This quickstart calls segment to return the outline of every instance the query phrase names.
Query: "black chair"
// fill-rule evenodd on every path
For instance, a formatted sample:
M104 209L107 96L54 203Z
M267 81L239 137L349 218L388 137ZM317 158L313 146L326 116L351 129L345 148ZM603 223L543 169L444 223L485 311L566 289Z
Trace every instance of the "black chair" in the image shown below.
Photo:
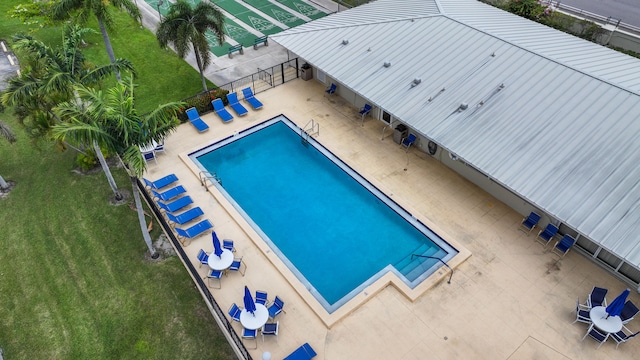
M612 338L617 342L616 349L617 349L620 343L626 342L638 335L640 332L632 333L629 329L624 326L623 326L622 330L616 333L614 333L610 334L611 338Z
M284 309L284 302L277 296L276 296L273 302L269 307L268 310L269 314L269 318L273 319L278 315L283 312L284 312L283 307Z
M551 241L558 231L558 227L553 224L549 223L546 227L546 228L540 231L537 236L536 240L542 244L546 247Z
M234 302L229 309L228 313L232 319L238 322L240 322L240 315L242 311Z
M255 297L255 303L257 304L261 304L265 306L267 306L269 303L268 298L268 294L266 291L256 290Z
M278 336L279 322L275 322L277 323L266 323L262 328L262 332L261 330L263 342L264 344L264 339L265 335L274 336L276 337L276 341L278 342Z
M572 324L576 322L580 322L588 324L591 324L590 312L590 308L586 305L580 304L579 299L580 298L577 298L576 303L576 319Z
M582 340L583 340L588 336L592 337L592 338L598 342L599 342L598 349L607 340L610 335L609 333L604 333L599 330L592 324L585 335Z
M523 219L519 228L529 235L532 230L536 227L541 217L540 215L534 212L531 212L528 217L524 218Z
M591 293L589 295L587 303L590 308L598 306L606 306L606 301L605 297L608 291L607 289L596 287L594 286Z
M325 93L329 95L333 95L336 92L337 88L336 84L332 83L329 88L325 90Z
M620 317L623 323L624 324L625 324L632 320L636 314L640 311L631 301L627 301L624 305L624 306L621 312Z

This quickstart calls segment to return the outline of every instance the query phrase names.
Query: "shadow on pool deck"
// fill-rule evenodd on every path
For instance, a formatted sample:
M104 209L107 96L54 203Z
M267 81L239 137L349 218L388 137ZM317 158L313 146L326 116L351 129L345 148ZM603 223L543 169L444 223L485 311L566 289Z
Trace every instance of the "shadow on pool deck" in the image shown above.
M270 351L274 359L281 359L304 342L309 342L318 353L317 359L589 359L630 359L640 352L640 340L622 344L617 351L612 339L596 351L596 343L590 339L581 340L587 328L585 324L570 324L575 318L575 300L578 296L583 302L594 285L609 288L611 299L624 289L625 285L576 252L571 252L561 260L544 250L535 240L518 229L522 216L426 154L414 149L407 153L391 140L391 132L381 141L383 122L369 118L361 128L357 110L338 97L324 98L324 85L313 81L297 80L256 95L266 106L224 125L213 113L201 117L212 129L200 135L190 124L184 124L166 140L166 153L159 156L158 164L150 163L146 177L155 179L173 172L180 178L180 182L213 223L220 238L232 238L247 265L246 277L234 272L222 278L222 290L210 289L224 311L233 303L242 304L243 286L268 291L271 299L278 294L285 302L286 314L280 315L279 341L269 338L258 341L258 350L250 350L252 358L259 359L263 351ZM200 185L197 175L181 160L186 153L280 114L284 114L302 127L312 118L320 124L319 141L364 176L380 185L395 200L408 206L443 233L446 240L461 245L471 252L471 257L457 267L450 285L443 280L412 302L392 286L387 286L329 329L281 273L288 270L269 256L269 250L250 240L249 231ZM198 249L212 250L211 236L207 235L196 239L184 249L194 263ZM629 323L631 330L640 331L640 319ZM640 305L640 296L633 290L630 299ZM237 333L242 329L239 323L233 323ZM201 267L200 275L205 276L207 268Z

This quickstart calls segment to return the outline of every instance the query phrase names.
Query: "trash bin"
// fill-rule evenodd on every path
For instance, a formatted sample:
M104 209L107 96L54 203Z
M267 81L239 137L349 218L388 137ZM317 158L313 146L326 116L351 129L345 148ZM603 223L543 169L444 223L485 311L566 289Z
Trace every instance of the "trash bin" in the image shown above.
M302 80L308 81L306 80L311 80L313 76L313 71L311 66L307 63L306 63L301 66L301 76Z
M408 133L408 131L407 127L403 124L398 124L395 128L393 136L393 140L398 144L400 144L402 140L402 139L406 137Z

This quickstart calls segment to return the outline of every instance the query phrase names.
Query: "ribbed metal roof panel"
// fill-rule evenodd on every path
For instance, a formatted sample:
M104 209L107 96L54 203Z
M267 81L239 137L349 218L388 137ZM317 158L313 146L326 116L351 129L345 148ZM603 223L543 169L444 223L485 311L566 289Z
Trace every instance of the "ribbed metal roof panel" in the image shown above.
M627 55L576 37L535 22L516 16L475 0L437 0L444 14L477 29L501 38L510 43L567 65L573 68L633 90L640 94L640 67L637 59ZM616 68L618 74L610 74L610 68Z
M637 67L640 61L626 56L620 57L596 50L582 40L562 34L557 42L545 41L539 45L527 30L514 35L496 25L505 23L513 30L529 29L530 21L492 9L486 11L487 5L463 7L458 3L459 13L449 13L451 0L440 0L445 15L413 13L410 17L383 22L380 18L354 26L323 26L310 31L286 31L271 37L333 78L387 111L475 168L602 246L640 268L640 197L640 96L629 89L633 79L638 79L629 63ZM615 66L605 67L593 66L579 53L585 49L598 62L609 62ZM351 11L359 10L358 17L365 18L366 5L338 14L346 19ZM483 15L490 17L481 19L488 27L479 32L477 23L466 24ZM397 1L380 0L368 6L385 4L392 10ZM552 35L544 28L543 39L553 39ZM461 103L469 104L466 110L459 110ZM384 62L391 62L391 67L383 67ZM474 13L463 17L464 10ZM422 81L412 86L416 77ZM622 79L619 86L613 79Z

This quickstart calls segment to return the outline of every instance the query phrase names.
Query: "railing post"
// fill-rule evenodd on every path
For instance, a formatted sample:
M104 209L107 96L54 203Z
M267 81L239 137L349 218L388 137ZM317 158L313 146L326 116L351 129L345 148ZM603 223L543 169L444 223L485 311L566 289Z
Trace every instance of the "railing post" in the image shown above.
M284 64L285 63L282 63L281 65L280 63L281 71L281 76L282 84L286 83L285 82Z
M298 58L296 58L295 61L296 67L295 65L296 71L296 78L299 78L299 67Z
M412 253L411 258L413 261L414 257L418 257L432 259L438 260L440 262L445 266L451 271L450 276L448 280L448 284L450 284L453 273L453 269L444 261L441 258L430 256L416 254L413 254Z

